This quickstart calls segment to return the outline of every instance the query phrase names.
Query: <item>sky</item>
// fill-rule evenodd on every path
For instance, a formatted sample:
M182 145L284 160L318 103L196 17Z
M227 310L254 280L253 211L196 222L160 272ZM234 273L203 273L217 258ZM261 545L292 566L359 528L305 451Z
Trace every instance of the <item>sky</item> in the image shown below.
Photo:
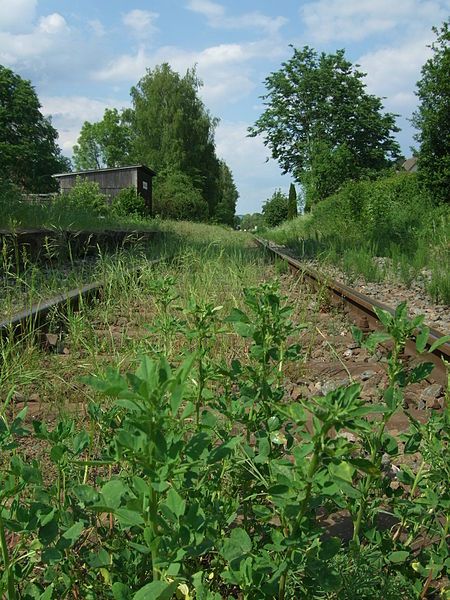
M311 46L319 51L331 52L345 47L347 58L367 73L366 82L368 91L383 98L386 110L399 114L398 123L402 130L397 136L405 155L410 156L414 132L408 120L417 105L415 90L421 67L430 55L429 45L434 38L431 27L440 25L450 14L450 0L222 0L0 0L0 62L31 82L36 88L45 115L49 115L59 134L59 144L69 158L83 122L101 120L105 107L130 107L129 91L148 70L166 61L181 74L195 65L203 84L199 94L212 115L220 119L216 132L216 152L231 168L240 195L237 214L261 211L262 204L279 188L287 192L291 180L270 157L261 137L249 138L246 129L256 121L263 109L264 79L292 55L291 44L295 47Z

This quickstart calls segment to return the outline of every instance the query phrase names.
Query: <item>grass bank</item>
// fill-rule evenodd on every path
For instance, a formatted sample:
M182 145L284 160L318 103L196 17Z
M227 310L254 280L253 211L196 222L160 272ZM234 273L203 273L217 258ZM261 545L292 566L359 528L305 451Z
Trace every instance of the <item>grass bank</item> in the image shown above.
M352 183L347 185L338 193L318 204L310 215L303 216L263 233L267 238L290 247L301 257L318 257L339 267L350 277L361 275L370 281L379 281L389 277L397 278L409 285L415 278L423 278L428 292L435 301L450 305L450 209L448 205L435 207L419 184L415 175L407 174L398 174L375 181Z

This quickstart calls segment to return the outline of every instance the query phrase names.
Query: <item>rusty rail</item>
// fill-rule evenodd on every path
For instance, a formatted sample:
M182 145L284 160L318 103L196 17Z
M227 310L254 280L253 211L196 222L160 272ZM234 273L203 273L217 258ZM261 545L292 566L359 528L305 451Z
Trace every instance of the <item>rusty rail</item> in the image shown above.
M315 271L307 268L298 260L284 253L278 247L271 245L268 241L255 237L257 244L288 263L290 270L294 272L301 272L302 276L314 287L326 288L333 303L345 309L363 330L378 329L381 325L374 308L379 308L394 314L394 309L347 286L330 278L322 276ZM426 355L427 361L434 362L435 366L430 376L434 380L446 387L448 383L447 369L444 362L450 362L450 344L446 343ZM444 334L431 327L427 347L430 348L437 339L441 338ZM414 341L408 341L406 348L407 355L418 356Z

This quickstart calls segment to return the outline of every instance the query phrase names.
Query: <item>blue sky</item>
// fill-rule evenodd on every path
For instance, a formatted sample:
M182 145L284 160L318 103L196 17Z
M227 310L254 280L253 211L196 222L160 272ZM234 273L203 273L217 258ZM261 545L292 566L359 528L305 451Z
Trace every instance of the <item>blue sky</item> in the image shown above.
M260 138L246 138L247 129L261 114L264 78L292 54L288 44L300 47L307 45L326 52L345 47L348 58L368 74L366 80L369 91L383 97L386 109L401 115L397 122L402 129L398 137L405 155L409 155L414 133L408 121L416 105L414 91L421 67L431 53L427 47L433 38L431 27L440 24L450 14L450 0L272 0L128 0L0 0L0 62L33 82L46 114L50 115L60 135L59 143L69 157L84 120L100 120L105 107L129 107L129 90L149 68L166 61L182 74L196 63L198 73L204 84L200 94L211 113L220 119L216 134L217 152L231 167L240 195L237 213L257 212L278 186L287 191L291 178L282 175L276 161L266 162L268 152Z

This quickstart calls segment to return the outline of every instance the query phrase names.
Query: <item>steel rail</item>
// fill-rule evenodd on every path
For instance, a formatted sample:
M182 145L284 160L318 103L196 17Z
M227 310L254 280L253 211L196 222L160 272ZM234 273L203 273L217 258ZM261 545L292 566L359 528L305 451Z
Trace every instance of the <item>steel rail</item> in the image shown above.
M287 262L291 271L298 272L311 284L317 288L326 288L330 295L330 300L347 310L354 318L359 327L364 330L378 329L382 327L374 308L382 309L394 315L395 309L355 290L348 286L330 278L326 277L311 269L307 268L298 260L286 254L266 240L255 237L255 242L274 255ZM450 362L450 343L445 343L425 356L428 361L433 362L435 367L429 377L447 388L448 382L447 368L444 362ZM438 339L442 338L444 334L431 327L426 347L429 349ZM421 356L416 349L415 343L411 339L406 346L406 353L411 356Z

